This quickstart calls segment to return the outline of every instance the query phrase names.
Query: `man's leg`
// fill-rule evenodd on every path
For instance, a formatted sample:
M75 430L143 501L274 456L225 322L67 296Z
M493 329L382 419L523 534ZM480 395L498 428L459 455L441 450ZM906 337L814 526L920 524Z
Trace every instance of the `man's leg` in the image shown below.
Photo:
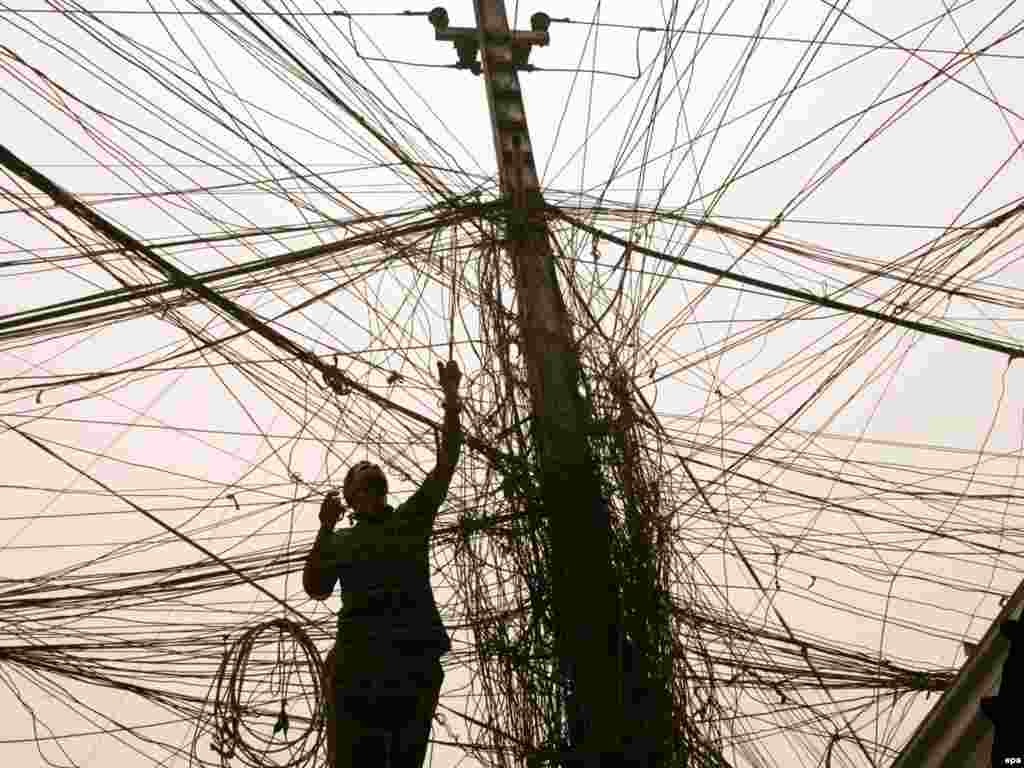
M413 715L404 721L392 732L390 768L421 768L426 753L432 722L444 676L443 670L439 660L435 660L421 680L417 692Z
M337 707L336 698L332 689L328 689L326 696L327 702L326 706L324 727L325 731L325 738L327 757L327 768L337 768Z
M325 720L324 724L327 755L327 768L336 768L337 709L336 692L336 651L333 645L324 660L321 682L321 689L325 702Z
M374 709L374 702L365 696L353 695L349 691L338 691L336 698L335 737L334 751L335 757L334 768L373 768L385 766L389 739L389 731L373 723Z

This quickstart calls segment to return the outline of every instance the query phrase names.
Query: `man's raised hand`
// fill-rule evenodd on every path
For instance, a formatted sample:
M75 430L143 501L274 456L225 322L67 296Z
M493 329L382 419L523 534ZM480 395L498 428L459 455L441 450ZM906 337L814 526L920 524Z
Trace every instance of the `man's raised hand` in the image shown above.
M333 530L337 523L343 513L343 509L337 491L331 491L325 497L320 508L319 516L321 527Z
M438 368L438 376L440 385L444 393L445 403L447 405L457 406L459 402L458 395L458 389L462 375L457 364L454 360L450 360L446 364L439 361L437 364Z

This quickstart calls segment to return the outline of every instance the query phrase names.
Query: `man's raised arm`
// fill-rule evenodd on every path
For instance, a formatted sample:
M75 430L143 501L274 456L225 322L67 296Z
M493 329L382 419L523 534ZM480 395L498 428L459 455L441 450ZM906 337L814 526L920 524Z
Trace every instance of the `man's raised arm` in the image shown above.
M452 395L446 394L444 405L444 418L440 443L438 447L436 464L434 472L447 489L459 459L463 438L460 419L461 403L454 389Z
M455 361L449 361L446 365L438 362L439 381L444 393L444 416L440 441L438 445L435 467L428 475L420 489L421 496L426 498L429 507L435 512L445 498L460 455L463 437L460 419L461 402L458 395L458 388L461 377L461 373Z

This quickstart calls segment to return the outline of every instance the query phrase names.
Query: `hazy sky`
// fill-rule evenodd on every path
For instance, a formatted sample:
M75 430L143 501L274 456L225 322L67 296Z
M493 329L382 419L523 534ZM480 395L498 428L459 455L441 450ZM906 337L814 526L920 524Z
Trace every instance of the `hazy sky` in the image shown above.
M1024 5L985 0L887 3L763 2L508 4L521 29L538 9L552 14L551 46L530 53L538 71L521 74L535 154L548 201L598 228L665 254L1017 347L1020 335L1020 217L983 231L976 226L1020 203L1024 101L1019 84ZM963 662L960 640L978 638L1020 580L1018 490L1022 453L1021 369L1003 354L891 326L729 282L604 244L560 225L564 272L601 320L616 355L668 430L652 471L662 476L679 602L749 626L778 630L778 614L797 634L920 671L952 671ZM141 642L238 630L281 615L282 608L247 584L133 607L111 599L84 616L71 604L13 602L26 596L67 598L138 573L195 562L201 555L143 516L128 500L225 558L256 552L302 554L315 529L318 498L358 458L384 461L398 502L431 466L430 430L354 396L336 397L305 367L249 335L203 350L196 346L238 329L178 290L104 306L71 305L61 327L25 313L121 288L163 282L153 268L102 251L111 245L17 179L0 173L1 417L116 492L112 494L6 428L0 428L1 647L134 639L116 657L135 658L159 688L160 655L147 656ZM452 68L454 48L435 41L422 6L246 5L252 10L393 12L397 15L256 17L283 47L239 15L175 15L173 11L237 11L236 6L128 0L61 4L0 3L0 143L190 274L225 268L373 232L365 217L388 214L387 222L429 222L439 199L400 160L411 159L458 195L491 200L498 190L483 80ZM470 430L489 440L494 383L478 308L487 263L466 226L402 238L411 251L361 247L211 284L313 354L333 359L358 382L427 417L439 417L434 364L453 351L464 371ZM124 732L95 734L122 725L187 750L194 726L135 696L68 679L73 662L56 654L53 668L2 665L0 756L7 765L187 765L186 758ZM832 731L851 728L865 740L871 760L845 740L832 758L835 766L887 765L935 698L793 693L804 706L780 706L775 693L720 693L737 718L719 725L735 765L820 766ZM441 702L452 734L480 736L453 713L481 716L465 599L472 578L449 538L434 547L435 593L454 640ZM492 505L482 462L468 451L438 525L452 527L463 509ZM314 605L294 577L265 581L267 588L328 629L339 599ZM190 660L182 645L180 690L202 697L217 657ZM442 767L476 763L456 747L437 746L430 759ZM702 503L676 459L691 459L714 509ZM717 649L733 660L761 653L732 638ZM447 6L453 26L474 24L470 3ZM640 209L630 217L593 209Z

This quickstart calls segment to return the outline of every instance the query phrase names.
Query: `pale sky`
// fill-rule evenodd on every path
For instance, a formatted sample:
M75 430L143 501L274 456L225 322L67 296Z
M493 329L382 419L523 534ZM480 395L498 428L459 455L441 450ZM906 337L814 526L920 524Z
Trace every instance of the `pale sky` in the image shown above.
M668 575L676 605L705 624L680 627L680 644L699 675L715 657L718 711L694 722L736 766L821 766L833 732L841 734L832 766L888 766L937 696L893 691L893 669L951 675L965 661L960 642L979 639L1021 577L1018 499L1024 436L1020 365L1001 353L792 299L657 258L682 259L1020 349L1021 215L980 226L1020 204L1024 99L1019 84L1024 5L1012 1L594 3L541 4L507 3L518 29L538 10L552 15L551 44L530 53L537 71L521 74L536 162L548 202L589 225L649 249L646 257L592 237L565 223L553 224L566 298L593 377L624 366L666 430L649 432L648 474L661 480ZM205 348L241 329L179 289L133 299L110 291L164 283L157 270L125 255L22 181L0 172L0 451L7 469L0 479L0 646L19 649L0 669L3 765L185 766L197 723L169 706L95 684L96 674L203 700L219 666L221 640L284 614L281 604L230 574L190 594L145 590L206 557L153 522L156 518L237 566L303 557L315 529L318 498L362 457L385 463L397 504L430 467L433 438L424 425L376 406L360 394L331 395L311 368L250 334ZM483 79L449 67L456 55L412 5L245 4L252 11L320 14L246 19L230 4L89 0L84 4L0 3L0 144L193 276L345 240L368 242L256 272L218 278L209 285L382 397L437 420L436 362L453 353L463 370L469 432L494 441L499 372L487 346L495 321L479 310L503 256L476 247L485 221L431 227L441 202L388 145L465 201L496 199L496 168ZM436 598L453 639L429 764L447 768L480 762L453 741L482 741L489 711L469 624L485 593L494 611L516 603L499 592L501 554L474 538L472 557L452 531L464 512L500 513L498 482L469 448L439 519L432 557ZM309 602L295 572L260 584L317 625L310 634L325 653L339 601ZM777 617L799 638L820 645L817 668L862 682L822 694ZM727 686L722 681L751 664L786 689L787 703L749 677ZM303 683L270 679L253 701L269 704ZM447 5L453 27L474 24L471 3ZM381 247L368 241L381 227L416 226ZM683 472L679 457L689 461L713 510ZM694 708L704 699L703 683L689 680ZM65 464L8 427L42 441ZM203 734L196 754L214 759Z

